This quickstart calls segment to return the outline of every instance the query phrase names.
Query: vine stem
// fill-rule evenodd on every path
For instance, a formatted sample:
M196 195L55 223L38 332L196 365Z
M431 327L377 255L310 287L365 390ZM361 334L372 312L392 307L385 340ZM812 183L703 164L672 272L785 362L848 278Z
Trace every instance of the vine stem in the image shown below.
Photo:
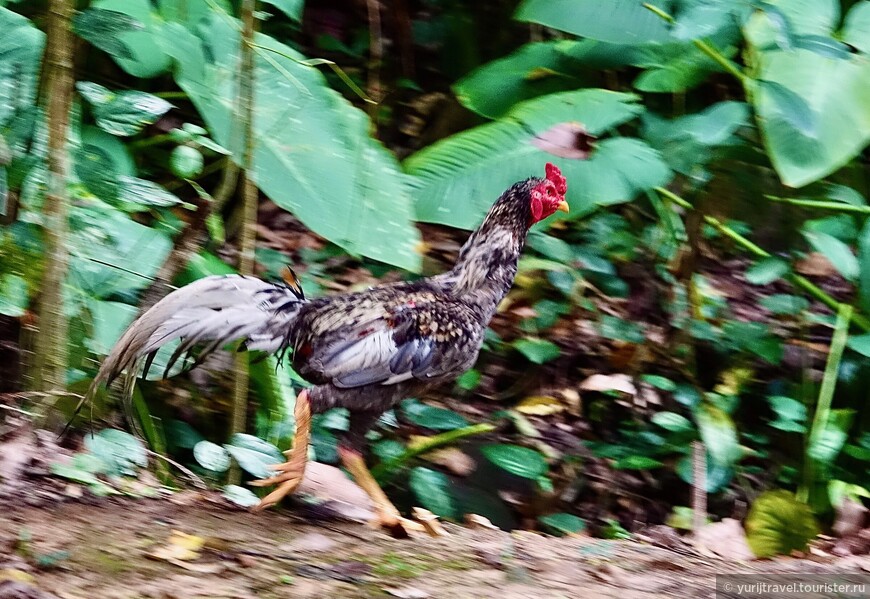
M744 73L730 60L709 43L701 39L693 39L692 42L695 46L710 58L725 69L729 73L745 84L750 78ZM661 18L669 23L675 23L674 17L655 5L648 3L644 3L643 6Z
M706 223L731 240L754 255L763 258L772 257L770 253L710 215L704 215L703 218ZM843 305L820 288L807 278L797 274L790 274L785 276L795 285L833 310L839 311ZM686 210L695 210L692 204L674 193L662 187L656 187L655 191L668 200ZM865 331L870 333L870 320L863 315L850 311L850 321Z
M838 212L862 214L870 214L870 206L857 205L847 204L842 202L830 201L808 200L786 198L770 195L763 196L771 201L797 206L822 210L828 210Z
M393 474L414 458L418 456L466 437L492 432L496 429L495 425L487 423L481 423L458 429L449 431L420 440L409 445L405 452L398 457L380 464L372 470L372 475L382 484L389 480Z

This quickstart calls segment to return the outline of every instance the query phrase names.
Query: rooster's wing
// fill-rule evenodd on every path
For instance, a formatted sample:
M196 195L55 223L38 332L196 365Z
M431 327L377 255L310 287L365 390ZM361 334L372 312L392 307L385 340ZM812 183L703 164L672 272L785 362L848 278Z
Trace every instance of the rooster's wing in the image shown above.
M318 383L330 383L337 387L345 388L376 384L390 385L411 379L432 381L460 374L474 363L482 340L483 328L476 314L466 305L449 297L429 292L404 294L397 298L382 296L393 294L357 294L322 303L301 315L296 329L299 333L294 345L294 366L300 374Z

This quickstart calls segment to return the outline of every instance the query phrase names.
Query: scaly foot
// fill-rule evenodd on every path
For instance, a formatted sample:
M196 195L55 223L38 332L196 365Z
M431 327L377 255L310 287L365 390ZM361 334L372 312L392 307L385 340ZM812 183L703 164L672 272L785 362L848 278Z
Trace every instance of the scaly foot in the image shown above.
M270 466L272 470L279 472L277 476L253 481L249 484L253 486L266 486L279 485L274 490L263 498L251 511L257 512L276 504L296 489L303 479L305 468L307 462L311 428L311 409L307 390L303 390L297 397L294 412L296 423L293 448L283 453L288 457L287 462Z

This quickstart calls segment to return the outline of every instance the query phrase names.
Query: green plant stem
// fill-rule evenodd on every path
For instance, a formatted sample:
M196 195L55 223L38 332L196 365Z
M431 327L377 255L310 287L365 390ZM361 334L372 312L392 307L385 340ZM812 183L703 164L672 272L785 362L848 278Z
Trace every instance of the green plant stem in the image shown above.
M409 446L403 454L392 460L380 464L372 470L372 475L382 484L388 481L392 476L396 472L411 460L418 456L429 452L440 447L451 444L463 438L491 432L497 429L493 424L481 423L458 429L445 432L422 440Z
M133 142L128 145L129 149L135 151L140 150L151 146L160 144L172 140L172 136L170 134L166 133Z
M815 446L826 429L830 418L831 407L843 353L849 336L849 323L852 319L853 311L852 305L840 304L834 331L823 377L819 392L812 424L807 440L805 451L805 458L804 479L796 494L797 499L804 502L808 500L810 491L815 481L815 462L809 454L809 449Z
M769 195L764 195L766 199L777 202L797 206L816 209L848 213L863 214L870 214L870 206L861 206L832 201L806 200L780 197Z
M45 223L45 246L46 258L44 274L40 283L41 292L38 315L38 328L34 344L35 352L30 373L30 384L33 390L60 394L65 390L68 358L68 323L64 310L64 283L66 278L69 258L67 243L68 229L68 195L67 190L69 167L68 138L69 120L73 99L74 79L74 50L76 41L72 34L71 21L75 8L74 0L50 0L48 15L48 43L45 66L45 95L48 136L48 189L43 208Z
M743 83L746 83L750 78L744 73L731 61L709 43L701 39L695 39L691 41L695 46L710 58L724 68L726 72L731 74ZM669 14L658 7L649 3L644 3L643 6L664 20L670 23L674 23L675 19Z
M765 258L773 255L738 233L714 217L705 214L704 221L715 229L721 234L756 256ZM843 304L832 297L807 278L797 274L790 274L786 277L795 285L816 299L835 311L839 311ZM665 188L658 187L654 188L662 197L687 210L694 210L692 204ZM865 331L870 332L870 320L863 315L852 312L850 317L852 322Z

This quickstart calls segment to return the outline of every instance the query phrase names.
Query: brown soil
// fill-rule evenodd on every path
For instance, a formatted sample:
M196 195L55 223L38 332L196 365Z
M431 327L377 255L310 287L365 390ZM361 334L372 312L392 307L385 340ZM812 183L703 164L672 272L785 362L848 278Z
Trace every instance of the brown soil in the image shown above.
M34 586L0 582L0 598L53 596L72 599L183 598L380 597L515 598L586 597L590 598L715 597L715 575L730 572L801 573L861 572L868 562L866 557L816 562L794 559L738 564L701 556L690 550L675 551L630 541L605 541L586 537L556 538L530 533L512 533L447 525L450 535L440 538L416 537L402 541L360 524L308 523L287 510L256 514L229 509L209 497L187 492L169 499L68 501L35 507L7 499L0 507L0 575L11 570L27 571ZM206 547L196 561L171 563L146 557L154 548L165 545L173 529L207 539Z

